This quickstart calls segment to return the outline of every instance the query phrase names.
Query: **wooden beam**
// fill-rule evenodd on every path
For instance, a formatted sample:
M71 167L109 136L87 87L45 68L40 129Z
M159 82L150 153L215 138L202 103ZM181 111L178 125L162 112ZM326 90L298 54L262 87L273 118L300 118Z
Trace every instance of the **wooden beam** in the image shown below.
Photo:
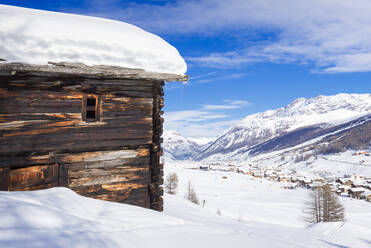
M53 63L51 62L47 65L34 65L18 63L10 63L0 62L0 74L5 76L21 74L24 75L41 76L64 77L72 76L74 77L79 76L89 78L114 78L137 79L164 81L188 81L188 75L181 75L162 73L147 72L141 69L132 69L119 67L98 65L96 66L89 66L79 63L68 63L64 62L60 63Z

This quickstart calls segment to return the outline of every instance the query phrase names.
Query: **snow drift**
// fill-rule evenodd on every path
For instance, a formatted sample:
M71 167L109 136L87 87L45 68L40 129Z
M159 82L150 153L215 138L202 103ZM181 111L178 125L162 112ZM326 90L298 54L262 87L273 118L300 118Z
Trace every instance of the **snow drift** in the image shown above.
M18 62L42 65L51 62L67 62L82 63L90 66L95 65L120 66L125 68L140 69L150 72L184 74L187 68L186 63L175 48L159 37L130 24L122 22L100 18L53 12L10 6L0 4L0 58L10 62Z
M178 195L165 195L164 201L165 205L163 213L139 207L83 197L66 188L55 188L37 191L17 192L0 192L0 247L24 248L31 247L95 247L166 248L211 247L215 248L234 247L284 248L341 247L363 248L369 245L371 218L368 201L342 199L346 209L346 223L323 223L306 228L300 219L302 203L306 196L306 190L283 190L280 183L268 181L256 180L246 175L228 172L191 170L177 166L167 165L165 173L176 172L180 178ZM195 187L200 200L206 203L204 207L190 203L183 198L189 179ZM216 214L218 208L222 212L221 216Z

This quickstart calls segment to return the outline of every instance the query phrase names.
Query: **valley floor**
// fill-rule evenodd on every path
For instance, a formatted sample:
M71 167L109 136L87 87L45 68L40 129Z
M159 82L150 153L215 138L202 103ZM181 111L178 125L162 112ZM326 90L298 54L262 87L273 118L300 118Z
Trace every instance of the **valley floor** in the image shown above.
M174 195L164 194L165 209L163 213L127 205L96 200L82 197L65 188L55 188L41 191L25 192L0 192L0 247L131 247L136 248L153 247L214 247L286 247L357 247L362 248L371 246L371 204L365 201L342 198L346 211L346 221L342 223L323 223L306 227L302 220L302 207L307 193L304 189L290 190L282 189L279 183L256 179L243 175L230 172L193 170L167 164L165 174L176 172L180 180L178 193ZM183 199L189 179L195 188L201 205L195 205ZM215 214L218 210L222 215Z

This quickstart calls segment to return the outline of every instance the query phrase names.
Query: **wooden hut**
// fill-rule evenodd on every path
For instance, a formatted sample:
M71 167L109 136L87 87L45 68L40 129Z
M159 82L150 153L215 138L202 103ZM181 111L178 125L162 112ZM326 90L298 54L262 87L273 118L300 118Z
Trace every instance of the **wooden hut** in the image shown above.
M162 194L163 166L160 162L163 122L161 109L164 105L163 90L164 81L185 81L187 76L158 73L151 73L140 70L103 66L86 66L82 64L55 63L47 65L31 65L2 62L0 66L0 189L12 191L44 189L57 186L67 187L84 196L100 199L136 205L161 211L163 207Z

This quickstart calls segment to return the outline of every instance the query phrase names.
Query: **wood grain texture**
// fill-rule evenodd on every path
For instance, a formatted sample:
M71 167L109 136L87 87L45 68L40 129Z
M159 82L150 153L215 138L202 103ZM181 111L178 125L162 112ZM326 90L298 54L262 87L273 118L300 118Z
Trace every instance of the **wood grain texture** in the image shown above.
M49 65L34 65L15 63L6 63L2 62L0 65L0 70L3 75L12 75L22 73L22 74L40 76L54 76L58 77L71 75L72 76L78 75L82 77L93 78L115 78L136 79L140 79L164 81L187 81L189 76L181 75L162 73L155 73L147 72L141 69L133 69L110 66L89 66L79 63L53 63L49 62Z
M109 74L102 75L64 72L33 71L27 66L20 70L8 71L19 67L8 67L4 70L0 68L0 190L32 190L60 186L66 186L85 196L106 200L132 204L161 211L163 207L162 202L163 165L159 161L162 151L161 147L163 94L163 80L138 77L116 77ZM84 107L89 97L97 99L94 111L99 115L95 121L89 122L83 119L89 109Z
M154 85L153 111L152 118L153 122L152 126L153 130L152 143L150 149L150 171L151 183L149 187L150 207L155 210L159 211L163 211L163 202L162 198L163 192L162 188L163 180L163 166L160 162L160 158L162 154L162 150L161 145L162 141L161 137L163 130L163 119L160 114L164 113L161 110L164 105L163 96L162 98L163 93L162 84L158 85Z
M9 189L9 168L0 168L0 191L8 191Z

